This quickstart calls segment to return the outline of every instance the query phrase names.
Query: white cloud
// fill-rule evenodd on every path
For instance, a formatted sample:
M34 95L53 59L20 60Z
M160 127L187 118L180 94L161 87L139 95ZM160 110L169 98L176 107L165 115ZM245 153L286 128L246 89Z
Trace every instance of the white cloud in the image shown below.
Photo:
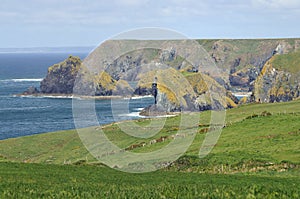
M294 9L298 10L300 7L300 1L298 0L252 0L252 2L253 6L257 8L261 7L261 8L278 9Z
M146 4L150 1L146 0L115 0L115 3L123 6L141 6Z
M29 0L23 1L17 0L1 0L0 7L0 27L6 30L8 36L12 35L8 31L16 33L25 29L33 35L43 29L51 37L57 37L58 34L70 38L66 29L71 28L79 34L86 31L90 36L99 37L99 32L107 35L114 34L118 31L145 26L152 27L165 27L178 30L193 37L198 36L203 32L210 37L229 37L232 35L242 37L248 37L244 34L255 35L273 35L277 34L283 36L287 34L294 35L300 34L300 29L298 32L297 20L300 16L300 0L189 0L168 0L162 1L140 0ZM286 27L279 30L278 25L283 25Z

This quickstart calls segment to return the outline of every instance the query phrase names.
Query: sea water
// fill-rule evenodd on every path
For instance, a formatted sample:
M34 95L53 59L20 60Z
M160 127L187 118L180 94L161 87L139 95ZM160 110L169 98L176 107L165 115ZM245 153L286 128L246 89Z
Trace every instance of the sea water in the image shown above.
M72 99L63 96L33 97L18 97L15 95L21 93L31 86L39 88L40 82L46 75L48 67L65 59L71 54L78 56L83 59L87 56L88 52L84 53L0 53L0 139L4 139L54 131L71 129L75 129L72 110ZM112 101L107 99L99 100L95 100L96 114L100 125L106 124L121 120L136 119L140 117L138 113L143 108L150 105L154 102L153 98L148 96L144 98L135 98L118 100L118 103L123 103L129 107L128 111L113 116L111 108Z

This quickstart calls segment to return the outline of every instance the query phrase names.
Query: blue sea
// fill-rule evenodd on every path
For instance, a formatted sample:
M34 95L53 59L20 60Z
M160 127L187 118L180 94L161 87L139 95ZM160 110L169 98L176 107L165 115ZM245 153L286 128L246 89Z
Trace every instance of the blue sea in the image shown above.
M0 53L0 140L17 137L55 131L75 128L72 111L72 99L60 97L18 97L14 95L21 93L31 86L39 87L40 81L46 76L48 67L65 59L71 54L77 56L83 59L88 55L88 52L72 53L73 52L63 53L34 53ZM130 111L113 118L111 107L111 100L96 100L95 104L98 120L100 124L105 124L121 120L136 119L140 117L138 114L141 109L153 103L153 100L150 96L145 98L135 98L129 100L129 110ZM124 98L124 104L128 103Z

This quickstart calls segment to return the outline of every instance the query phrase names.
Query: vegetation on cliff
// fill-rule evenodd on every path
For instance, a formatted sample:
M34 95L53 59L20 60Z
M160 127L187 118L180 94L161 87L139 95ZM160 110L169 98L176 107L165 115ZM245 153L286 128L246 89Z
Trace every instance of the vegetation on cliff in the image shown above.
M157 70L149 72L140 76L140 80L137 86L139 91L147 91L150 93L152 83L155 77L157 78L158 82L158 89L159 93L158 97L158 104L165 108L168 107L166 111L175 110L209 110L213 108L213 104L212 99L213 99L216 107L214 107L218 109L222 107L225 108L229 108L236 107L237 101L235 97L222 86L213 79L207 75L199 73L200 72L187 74L186 72L181 73L173 68L162 70Z
M292 53L279 55L279 54L272 57L264 66L261 71L260 76L256 79L255 83L254 92L255 100L261 102L271 102L288 101L296 99L300 96L300 77L299 79L300 71L300 60L299 58L300 54L300 50Z

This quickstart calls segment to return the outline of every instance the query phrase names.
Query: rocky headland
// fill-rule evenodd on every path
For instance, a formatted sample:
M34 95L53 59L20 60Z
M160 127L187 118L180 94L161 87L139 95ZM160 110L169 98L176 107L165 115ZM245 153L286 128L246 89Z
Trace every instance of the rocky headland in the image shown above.
M252 102L272 102L287 101L298 99L300 95L300 61L299 57L300 39L258 39L256 40L197 40L207 52L214 64L218 66L221 72L217 74L202 68L201 64L194 66L178 54L178 49L172 48L166 50L152 49L139 49L115 58L113 62L109 62L100 58L96 59L98 63L90 63L102 66L105 70L90 72L78 57L71 56L62 62L49 67L46 77L41 81L40 88L31 87L21 95L68 95L103 98L120 97L130 97L136 95L148 95L152 93L151 83L156 76L158 83L157 104L147 110L168 112L187 111L198 111L214 109L232 108L240 104ZM108 41L106 45L112 50L117 49L123 41ZM237 92L242 93L252 93L250 97L245 97L239 101L233 94Z

